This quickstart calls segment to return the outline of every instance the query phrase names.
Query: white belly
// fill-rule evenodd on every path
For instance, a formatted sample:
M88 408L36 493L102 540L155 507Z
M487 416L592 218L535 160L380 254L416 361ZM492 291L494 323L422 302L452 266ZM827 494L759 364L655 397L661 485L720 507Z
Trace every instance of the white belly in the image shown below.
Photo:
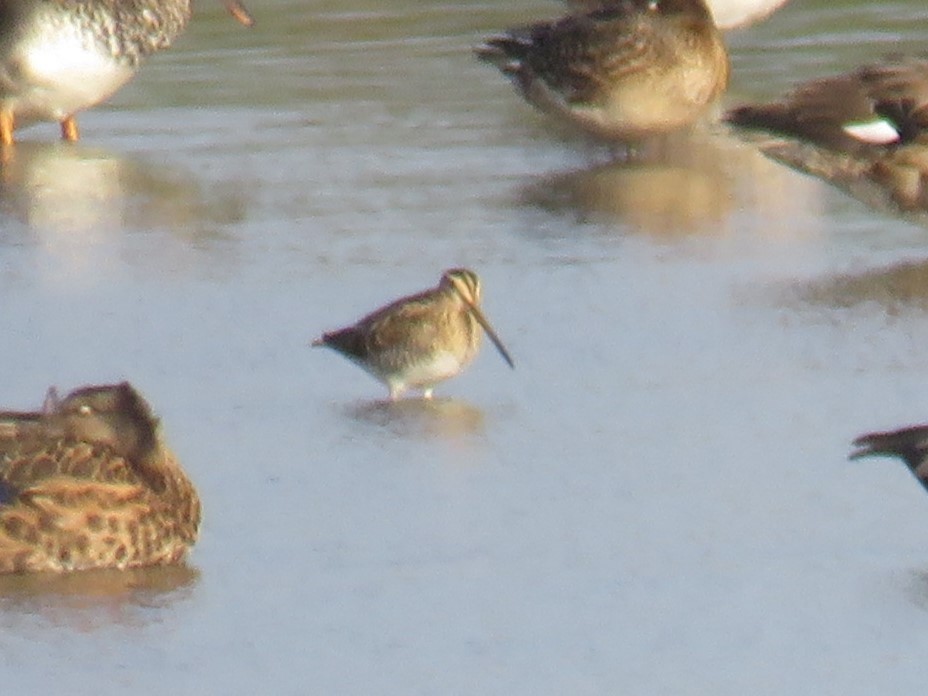
M135 71L131 65L116 60L76 32L38 33L22 40L2 57L0 64L0 102L6 109L11 110L18 121L43 120L60 120L76 112L95 105L108 98L131 78Z

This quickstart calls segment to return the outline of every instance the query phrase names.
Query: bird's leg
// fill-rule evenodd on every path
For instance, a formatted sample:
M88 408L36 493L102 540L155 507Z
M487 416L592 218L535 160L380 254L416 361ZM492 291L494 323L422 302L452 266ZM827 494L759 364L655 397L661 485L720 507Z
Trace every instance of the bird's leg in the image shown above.
M79 140L79 130L74 116L72 115L67 117L60 122L62 139L69 142L75 142Z
M12 145L14 141L13 137L14 129L14 117L11 111L0 110L0 145Z

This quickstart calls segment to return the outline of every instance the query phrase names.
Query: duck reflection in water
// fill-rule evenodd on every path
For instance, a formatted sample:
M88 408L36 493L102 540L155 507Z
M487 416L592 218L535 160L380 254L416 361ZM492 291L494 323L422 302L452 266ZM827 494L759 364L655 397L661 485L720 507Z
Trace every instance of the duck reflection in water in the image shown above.
M770 156L795 168L826 180L876 208L898 212L928 211L928 58L895 55L876 63L865 65L850 72L803 83L778 101L740 106L729 111L724 119L743 131L766 133L768 137L759 139L761 149Z
M747 207L759 213L747 222L757 226L760 234L782 237L786 228L777 221L793 212L818 209L823 186L814 184L775 163L752 147L726 133L701 132L671 135L665 141L668 146L639 152L633 159L622 158L593 164L586 168L554 173L536 177L518 190L519 203L558 214L570 214L583 223L591 223L611 232L636 233L665 238L675 238L693 235L722 235L744 230L745 220L739 213ZM530 230L531 234L559 233L562 228L539 226ZM815 231L805 229L804 236L809 237Z
M6 617L21 615L32 619L38 617L48 624L86 633L121 626L137 627L161 621L162 613L151 610L172 606L190 600L201 575L196 568L184 564L131 568L122 570L112 569L89 570L77 573L52 573L0 574L0 611Z
M347 413L353 419L388 431L394 435L403 438L435 440L457 440L483 434L485 426L485 417L483 411L477 407L458 399L434 398L430 399L403 399L396 401L380 401L366 402L349 407Z
M866 304L874 304L881 308L881 316L894 317L908 309L928 310L928 261L905 261L882 268L867 268L861 271L836 274L829 277L791 284L785 294L785 303L828 307L834 309L843 309Z
M243 181L206 182L179 165L169 165L88 146L55 142L21 142L10 153L0 170L0 247L7 245L21 246L26 238L38 244L36 248L53 257L59 279L98 278L101 253L135 229L165 229L164 243L157 248L174 265L179 254L193 254L228 249L222 229L245 218L254 196ZM148 253L143 260L148 269L156 265L162 256Z

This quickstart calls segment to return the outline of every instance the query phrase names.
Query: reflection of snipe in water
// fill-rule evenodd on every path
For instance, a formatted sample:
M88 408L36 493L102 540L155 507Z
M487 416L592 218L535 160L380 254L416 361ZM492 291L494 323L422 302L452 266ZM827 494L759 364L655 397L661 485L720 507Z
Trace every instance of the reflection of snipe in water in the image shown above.
M65 571L180 563L197 539L201 513L198 495L160 434L160 425L147 403L131 385L127 383L80 388L62 399L51 389L41 412L0 412L0 572Z
M436 288L402 298L362 318L354 325L324 334L311 345L330 347L357 364L388 387L390 399L395 400L409 389L422 389L424 398L431 398L434 385L455 376L471 362L478 353L482 331L486 332L506 362L513 368L512 359L481 310L481 285L476 273L466 269L452 269L444 272Z
M111 627L115 625L139 626L152 619L151 608L168 607L187 600L199 580L199 570L183 564L119 570L103 569L63 574L45 573L0 575L0 611L8 622L16 614L39 618L48 623L86 631Z
M348 411L349 415L357 420L385 429L401 437L424 437L442 439L454 439L482 434L484 427L484 414L480 409L462 401L449 399L406 399L393 402L389 401L368 402L353 406Z
M40 120L60 122L62 139L73 141L79 138L75 114L107 99L133 77L143 58L170 45L186 26L191 14L191 0L3 0L0 4L0 144L12 144L16 127ZM252 24L250 16L237 0L223 0L235 17L245 25Z

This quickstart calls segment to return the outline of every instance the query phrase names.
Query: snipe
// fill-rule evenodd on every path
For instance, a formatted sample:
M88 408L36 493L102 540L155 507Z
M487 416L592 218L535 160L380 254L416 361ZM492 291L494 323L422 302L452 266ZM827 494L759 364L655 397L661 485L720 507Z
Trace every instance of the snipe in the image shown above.
M0 412L0 573L40 571L72 571L95 568L120 568L181 562L197 538L201 512L198 494L161 437L159 423L143 397L127 382L119 384L83 387L60 399L52 388L41 412Z
M190 17L192 0L1 0L0 5L0 144L12 144L15 128L42 120L59 122L63 140L74 141L80 137L74 115L107 99L134 76L143 58L170 45L186 26ZM237 0L222 0L242 24L251 25L252 18Z
M424 398L431 398L434 385L455 376L475 358L479 349L481 330L485 331L510 367L514 367L512 359L481 310L481 285L476 273L465 269L453 269L444 272L438 287L402 298L365 316L352 326L324 334L311 345L332 348L357 364L388 387L391 401L410 389L422 389Z
M704 0L608 0L553 21L511 29L505 35L491 38L475 51L478 57L493 64L509 77L527 100L540 109L553 114L598 137L629 142L676 130L694 123L728 86L729 62L725 45Z

